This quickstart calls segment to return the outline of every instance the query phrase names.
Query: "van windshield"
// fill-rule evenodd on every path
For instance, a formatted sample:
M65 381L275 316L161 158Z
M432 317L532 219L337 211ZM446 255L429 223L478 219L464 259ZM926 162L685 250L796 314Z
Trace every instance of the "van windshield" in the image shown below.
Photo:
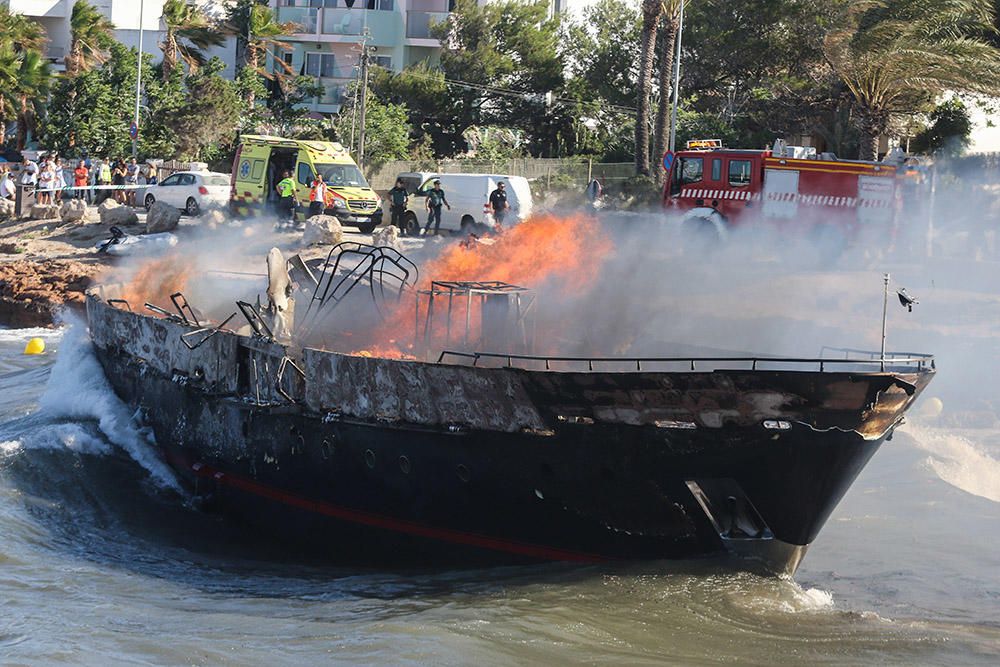
M316 171L321 175L325 183L333 187L370 187L362 173L355 165L349 164L315 164Z

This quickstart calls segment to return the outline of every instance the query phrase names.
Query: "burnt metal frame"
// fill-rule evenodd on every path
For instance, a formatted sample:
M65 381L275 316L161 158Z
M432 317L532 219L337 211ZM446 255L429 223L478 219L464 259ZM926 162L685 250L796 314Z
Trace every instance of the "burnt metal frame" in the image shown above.
M505 367L516 368L513 361L543 362L546 370L551 370L551 363L587 363L587 371L594 371L594 364L622 364L635 365L636 371L642 371L642 363L683 363L692 371L700 370L695 365L700 362L707 364L751 364L750 371L779 370L772 368L758 368L758 365L775 364L805 366L817 366L820 373L826 371L828 366L846 366L850 365L877 366L884 372L886 364L905 366L912 372L927 372L936 369L933 355L925 354L915 354L903 357L872 358L868 359L858 358L833 359L825 358L740 357L652 357L630 358L598 357L553 357L497 353L463 352L444 350L439 356L437 363L445 363L445 357L456 357L472 360L472 365L477 366L480 359L497 359L506 360ZM725 369L729 370L746 370L744 369ZM806 368L796 370L812 370ZM716 368L706 370L721 370Z
M260 314L251 303L240 301L236 301L237 306L249 324L254 333L257 337L264 338L273 341L274 337L273 333Z
M199 328L185 333L180 336L181 341L189 350L193 350L201 346L226 326L238 313L234 312L217 326L208 326ZM206 332L210 332L195 343L189 343L187 339Z
M451 329L453 306L455 296L466 296L466 320L463 344L468 346L471 323L472 302L473 296L478 295L485 299L486 295L507 294L515 294L517 313L515 326L522 325L535 301L533 296L522 308L521 295L529 293L532 289L500 281L432 281L430 289L418 291L415 306L415 343L420 334L420 294L429 296L423 331L423 346L426 351L429 345L430 325L434 312L434 298L439 297L448 297L445 340L445 345L451 345Z
M367 279L373 302L380 316L382 312L378 297L385 301L387 278L398 282L399 286L394 296L398 301L408 286L419 282L419 270L415 264L392 247L378 246L351 241L344 241L331 248L316 284L297 336L304 337L337 307L358 284ZM359 263L343 274L339 281L335 280L341 260L348 256L360 256ZM332 301L333 305L321 316L320 312ZM376 296L376 284L380 292ZM394 267L399 273L393 272Z

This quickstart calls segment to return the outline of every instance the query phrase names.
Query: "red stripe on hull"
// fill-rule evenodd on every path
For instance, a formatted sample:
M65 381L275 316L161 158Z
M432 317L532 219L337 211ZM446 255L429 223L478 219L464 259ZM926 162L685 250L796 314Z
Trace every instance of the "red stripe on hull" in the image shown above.
M264 485L250 479L224 472L201 463L191 463L182 457L167 453L167 457L172 464L190 469L197 477L214 479L218 483L293 507L336 519L419 537L426 538L544 560L589 563L605 562L611 559L595 554L563 550L558 548L507 540L480 534L430 526L410 521L335 505L298 496L276 488Z

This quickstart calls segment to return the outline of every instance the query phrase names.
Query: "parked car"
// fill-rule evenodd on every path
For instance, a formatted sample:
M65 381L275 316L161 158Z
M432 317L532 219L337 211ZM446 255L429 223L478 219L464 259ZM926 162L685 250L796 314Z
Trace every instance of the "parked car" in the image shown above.
M212 172L202 172L184 171L174 173L156 184L148 186L145 190L143 201L145 207L148 211L154 202L161 201L176 207L190 216L198 216L203 209L210 207L224 208L228 204L230 197L230 175Z
M431 189L435 180L440 179L451 209L443 208L441 219L441 230L470 231L477 224L493 225L492 216L487 214L485 208L490 194L501 180L507 184L509 211L504 224L508 226L526 218L532 213L533 201L528 181L524 177L495 174L444 174L432 172L411 172L398 174L411 194L404 219L404 233L414 234L426 223L427 215L425 198L414 194Z

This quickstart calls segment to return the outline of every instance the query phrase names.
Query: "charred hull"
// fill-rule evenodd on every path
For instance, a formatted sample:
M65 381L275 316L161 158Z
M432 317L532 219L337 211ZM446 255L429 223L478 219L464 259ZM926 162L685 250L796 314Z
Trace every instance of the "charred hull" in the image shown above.
M758 370L558 372L353 357L307 349L294 361L284 347L222 332L192 351L180 343L184 325L120 310L92 294L87 306L96 353L118 395L141 411L165 457L194 491L259 528L302 543L332 559L440 565L547 560L667 559L730 554L749 557L773 572L794 572L804 552L855 478L934 373L926 364L901 372Z

